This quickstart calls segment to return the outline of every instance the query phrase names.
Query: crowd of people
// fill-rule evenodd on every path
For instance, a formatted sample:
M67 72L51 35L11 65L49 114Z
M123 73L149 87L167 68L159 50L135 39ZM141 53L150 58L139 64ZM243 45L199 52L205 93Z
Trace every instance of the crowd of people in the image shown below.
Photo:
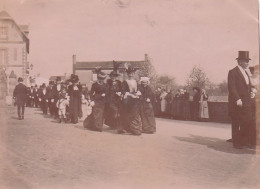
M40 108L45 116L49 112L50 115L60 123L78 123L79 118L85 118L83 124L86 129L102 132L104 124L115 130L120 134L127 133L135 135L140 135L143 133L147 133L151 134L156 132L156 122L155 122L153 106L154 96L153 92L149 86L149 77L141 77L140 81L137 81L134 76L137 69L130 67L126 67L127 78L122 82L118 79L119 75L118 70L118 65L114 61L114 69L109 75L109 79L106 80L107 76L100 68L96 68L97 80L92 86L90 90L80 84L78 76L74 74L72 74L70 79L64 82L62 82L60 77L57 77L55 83L54 81L50 81L48 86L44 83L38 87L37 85L27 88L22 83L22 78L17 79L19 83L16 87L13 95L18 108L18 117L20 120L24 119L24 106L31 107Z
M169 90L163 89L160 87L158 87L155 92L155 101L154 105L155 109L155 115L159 117L184 120L205 121L209 120L208 105L208 96L205 90L206 89L201 89L197 87L193 87L192 101L190 98L190 93L185 89L178 89L176 93L174 94L173 90Z

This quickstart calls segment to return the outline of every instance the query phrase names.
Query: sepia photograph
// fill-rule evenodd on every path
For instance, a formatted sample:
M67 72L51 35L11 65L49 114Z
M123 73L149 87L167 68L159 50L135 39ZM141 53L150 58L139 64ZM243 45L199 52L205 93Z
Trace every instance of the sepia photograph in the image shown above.
M212 189L260 189L260 101L259 12L260 4L258 0L0 0L0 189Z

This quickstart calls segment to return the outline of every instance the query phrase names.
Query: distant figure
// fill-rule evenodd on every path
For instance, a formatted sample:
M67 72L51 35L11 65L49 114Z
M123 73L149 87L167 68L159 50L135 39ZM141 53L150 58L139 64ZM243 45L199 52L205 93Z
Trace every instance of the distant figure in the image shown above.
M20 120L24 119L25 103L26 103L27 95L27 87L23 84L23 80L20 76L18 79L19 84L17 85L16 86L13 93L13 98L15 99L17 106L18 115L18 119ZM22 113L21 111L22 108Z
M249 133L252 121L252 109L251 98L254 97L254 92L252 91L251 82L249 77L249 73L245 70L248 68L250 58L249 57L249 51L239 51L237 61L238 65L236 67L229 71L228 76L228 87L229 95L228 99L229 103L229 115L231 116L232 124L232 137L233 147L240 149L244 147L253 147L255 146L250 139L250 135Z
M201 98L200 93L200 89L197 87L193 87L193 92L194 92L193 96L192 109L192 119L196 121L198 121L199 117L199 106L200 96Z
M162 89L162 92L160 96L161 104L161 115L164 116L166 115L166 102L167 104L166 99L167 93L165 89Z
M205 89L202 89L201 93L201 97L199 103L200 103L199 116L201 121L207 121L209 117L208 108L208 95L206 93Z

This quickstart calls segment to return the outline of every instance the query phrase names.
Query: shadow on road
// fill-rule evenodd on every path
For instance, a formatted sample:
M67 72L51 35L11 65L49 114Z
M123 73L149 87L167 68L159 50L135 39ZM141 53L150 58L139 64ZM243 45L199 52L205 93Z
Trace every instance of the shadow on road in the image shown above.
M190 135L190 137L174 137L178 140L184 142L188 142L201 145L207 146L208 148L227 153L238 154L256 154L256 150L250 149L237 149L233 148L232 143L226 142L227 141L222 139L216 138L206 137L194 135Z

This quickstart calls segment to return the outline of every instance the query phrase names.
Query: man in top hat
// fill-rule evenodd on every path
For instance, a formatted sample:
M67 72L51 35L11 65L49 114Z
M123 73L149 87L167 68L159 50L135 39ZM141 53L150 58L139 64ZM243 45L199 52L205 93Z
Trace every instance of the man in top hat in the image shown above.
M44 83L43 82L41 90L39 92L39 99L40 105L42 109L44 115L47 115L48 103L48 95L49 97L48 91L46 87L46 84Z
M38 108L39 104L39 90L37 84L36 84L33 91L33 103L35 108Z
M109 75L110 79L107 80L107 96L106 94L107 101L105 107L105 124L109 126L113 129L117 129L120 130L120 115L121 95L121 81L117 79L119 75L118 70L118 68L120 64L114 61L113 62L114 66L113 70Z
M49 86L47 88L48 99L48 103L49 111L51 116L54 116L55 112L54 96L54 81L49 81Z
M23 80L20 76L18 79L18 83L20 84L16 85L16 86L13 93L13 97L16 101L18 114L18 118L19 120L24 119L24 115L26 99L27 91L27 87L23 84Z
M56 104L59 99L59 95L61 91L62 87L61 82L61 77L57 76L59 77L56 77L56 85L53 86L53 99L50 101L53 103L56 105ZM54 108L54 114L56 118L60 117L58 115L58 109L55 105Z
M249 51L239 51L237 61L238 65L236 67L229 71L228 76L228 88L229 94L228 98L229 104L229 115L231 116L232 124L232 140L234 148L240 149L244 147L254 147L254 144L251 143L249 137L249 133L252 121L252 115L251 98L254 98L255 93L253 93L250 79L248 70L247 69L249 65L250 58L249 57Z

